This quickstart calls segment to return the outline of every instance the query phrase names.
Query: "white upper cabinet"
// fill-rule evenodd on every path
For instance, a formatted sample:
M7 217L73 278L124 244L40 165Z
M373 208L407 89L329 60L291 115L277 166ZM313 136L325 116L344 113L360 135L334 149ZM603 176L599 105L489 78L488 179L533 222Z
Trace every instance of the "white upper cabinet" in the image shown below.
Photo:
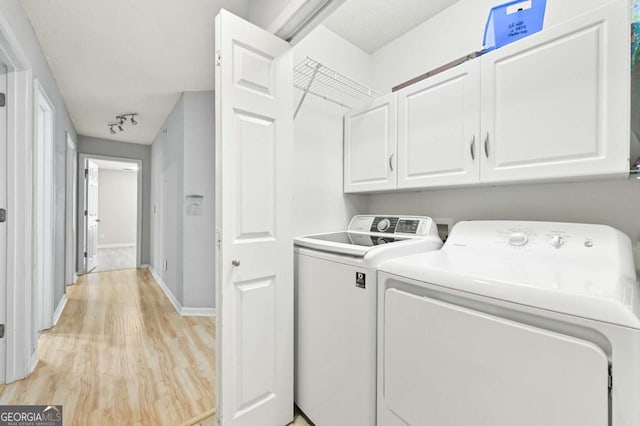
M586 176L625 176L629 169L629 92L629 72L630 66L628 1L619 0L490 53L482 57L482 149L481 182L505 182L547 180L564 180Z
M568 181L588 178L628 176L630 160L630 12L627 0L615 0L475 59L407 87L374 103L370 108L347 115L345 122L345 192L367 192L397 189L421 189L464 185L546 181ZM397 134L396 129L396 98L397 94Z
M398 188L418 188L475 183L479 181L480 111L480 61L474 60L398 91Z
M376 100L372 105L364 109L348 113L345 117L344 158L344 192L366 192L392 189L396 188L396 171L397 127L397 94L392 94Z

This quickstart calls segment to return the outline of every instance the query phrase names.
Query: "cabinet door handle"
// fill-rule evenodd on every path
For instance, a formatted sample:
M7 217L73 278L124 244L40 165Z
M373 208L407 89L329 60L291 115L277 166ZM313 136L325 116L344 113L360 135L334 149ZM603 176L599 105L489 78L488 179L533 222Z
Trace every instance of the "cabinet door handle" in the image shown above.
M485 138L484 145L484 149L486 157L489 158L489 133L487 133Z
M475 134L472 139L472 141L470 147L470 152L472 160L475 160L475 139L476 141Z
M392 171L393 173L394 169L393 164L393 160L394 154L392 153L389 157L389 165L390 171Z

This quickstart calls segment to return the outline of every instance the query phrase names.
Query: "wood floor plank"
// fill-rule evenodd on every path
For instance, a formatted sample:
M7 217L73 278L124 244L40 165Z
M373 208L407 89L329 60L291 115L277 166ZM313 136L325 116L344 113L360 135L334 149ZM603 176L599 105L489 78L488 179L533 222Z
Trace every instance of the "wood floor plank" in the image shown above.
M212 408L215 403L215 323L211 318L181 317L175 311L146 269L133 269L90 274L81 277L76 285L67 288L67 305L56 327L41 334L38 344L39 363L33 374L24 380L0 386L0 404L63 404L64 425L178 425Z

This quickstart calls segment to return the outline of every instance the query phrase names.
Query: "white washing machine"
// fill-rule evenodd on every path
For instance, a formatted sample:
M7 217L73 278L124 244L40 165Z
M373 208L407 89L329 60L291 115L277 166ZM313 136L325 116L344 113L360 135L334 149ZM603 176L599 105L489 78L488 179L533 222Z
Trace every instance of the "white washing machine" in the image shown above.
M295 239L296 362L295 375L295 403L316 426L374 426L376 422L376 329L377 267L382 262L397 257L439 249L442 245L434 222L427 217L383 216L356 216L351 220L347 231L305 236Z
M381 266L379 275L378 396L378 425L509 426L640 426L640 301L629 238L612 227L580 224L506 221L458 222L442 250L393 260Z

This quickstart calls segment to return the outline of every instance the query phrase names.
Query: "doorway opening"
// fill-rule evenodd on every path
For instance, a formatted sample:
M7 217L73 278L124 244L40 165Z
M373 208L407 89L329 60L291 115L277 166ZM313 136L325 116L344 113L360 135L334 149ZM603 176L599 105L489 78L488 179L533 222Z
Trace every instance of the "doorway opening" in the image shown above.
M84 273L100 272L135 268L140 267L141 219L141 161L127 159L87 155L81 154L80 164L84 166L81 171L84 190L80 192L81 198L82 236L81 240L83 244L81 265Z
M55 108L40 81L34 80L34 139L35 143L34 156L35 174L34 209L35 214L34 227L34 237L35 245L34 256L36 263L36 277L32 294L32 304L36 308L33 313L33 331L31 335L32 352L36 350L38 333L53 326L54 302L53 298L54 286L54 196L55 192L54 183L55 123Z

